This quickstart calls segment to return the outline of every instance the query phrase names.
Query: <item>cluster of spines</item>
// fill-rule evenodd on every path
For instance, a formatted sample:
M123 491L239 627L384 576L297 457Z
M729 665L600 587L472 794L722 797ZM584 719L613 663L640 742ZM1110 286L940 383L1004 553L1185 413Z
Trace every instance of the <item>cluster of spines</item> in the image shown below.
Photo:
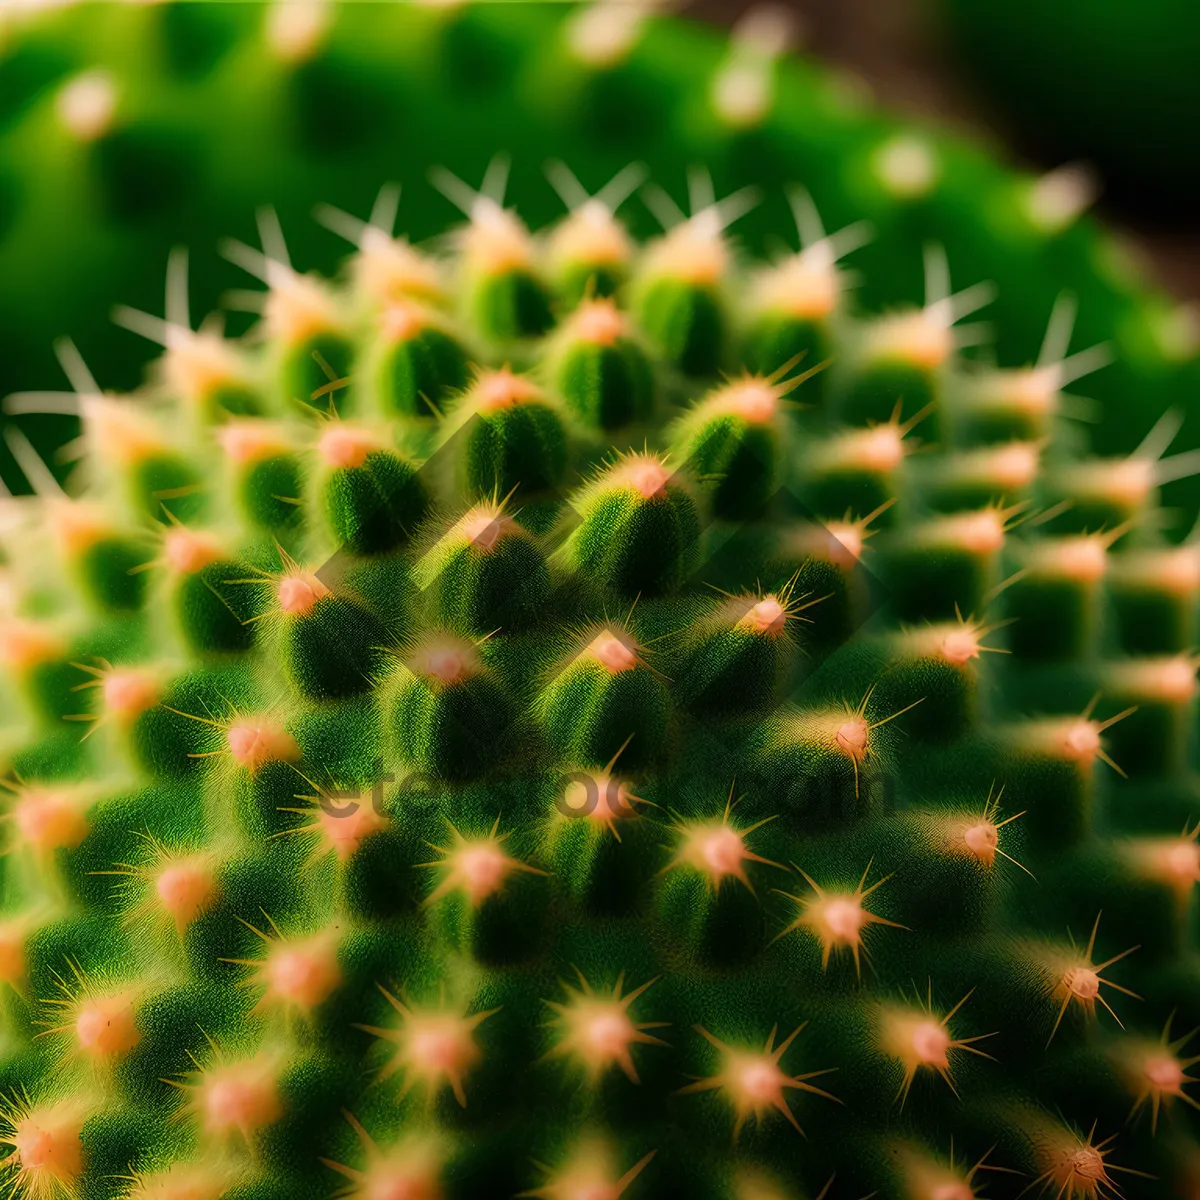
M58 1008L50 1044L105 1069L63 1098L47 1077L10 1111L15 1171L29 1189L90 1182L121 1155L134 1197L229 1184L207 1161L155 1171L172 1139L133 1124L113 1096L168 1109L173 1080L196 1147L257 1146L259 1168L227 1164L240 1187L295 1186L288 1159L353 1103L361 1168L332 1158L362 1196L389 1171L435 1172L462 1153L452 1129L502 1123L504 1089L544 1050L585 1069L584 1124L613 1126L628 1156L561 1146L539 1195L617 1194L651 1168L649 1131L722 1125L770 1168L792 1162L790 1093L838 1094L794 1064L793 1033L810 1013L847 1082L848 1141L876 1145L888 1106L945 1113L964 1054L983 1061L972 1083L1030 1057L1022 1034L1058 1044L1060 1023L1108 1006L1109 962L1066 940L1070 920L1091 924L1105 895L1137 900L1108 915L1169 965L1198 862L1193 832L1162 838L1158 815L1126 816L1093 779L1100 760L1169 788L1187 758L1196 567L1191 547L1159 547L1151 537L1155 483L1192 465L1164 459L1169 425L1127 462L1052 461L1067 350L1059 317L1042 363L1028 372L963 374L954 323L984 296L953 297L934 254L926 306L862 325L848 319L835 263L854 239L818 237L757 281L750 329L729 321L738 284L722 229L738 210L705 197L642 257L613 225L596 260L581 239L558 276L511 212L495 172L479 196L443 179L471 217L452 259L438 263L391 238L388 194L367 227L328 213L359 247L347 293L295 272L269 219L263 255L232 251L268 283L263 353L190 332L178 268L165 324L121 314L165 343L162 377L146 405L107 397L65 352L84 432L91 499L51 494L19 506L10 544L23 607L3 627L3 652L29 721L13 733L10 984ZM1023 1129L1007 1155L1066 1194L1103 1197L1115 1178L1105 1144L1031 1108L1018 1073L1012 1102L980 1123ZM379 1041L381 1073L435 1100L443 1131L380 1149L365 1130L397 1124L380 1091L355 1094L356 1027ZM1186 1058L1167 1036L1114 1040L1112 1073L1139 1108L1186 1098ZM980 1167L907 1144L873 1160L893 1190L970 1195ZM527 965L545 946L580 972L552 1004L549 1035L528 1021ZM636 1086L666 1042L698 1078L654 1076L648 1108L606 1088L616 1073ZM29 549L50 525L88 616L62 605L56 568ZM1146 834L1098 850L1088 837L1099 801ZM873 564L899 629L850 637L875 605L861 561ZM1031 916L1000 885L1034 869L1054 901ZM902 983L916 956L947 974L914 1000L871 980ZM726 1175L736 1151L721 1151L704 1186L737 1197L767 1186ZM819 348L836 361L788 400L800 355ZM15 1085L46 1071L40 1050L10 1060ZM197 432L191 444L154 417L162 403ZM677 1088L721 1097L689 1119ZM535 1073L524 1098L538 1110L554 1087ZM14 434L32 483L56 487ZM981 654L999 648L1015 661L983 676ZM215 441L227 483L203 485ZM653 435L663 450L603 452ZM1031 934L998 946L1005 919ZM247 980L250 1000L230 999L230 979ZM195 1069L161 1066L189 1048ZM79 749L73 717L96 725ZM805 1118L839 1129L812 1101ZM105 767L95 786L64 780ZM934 454L910 455L921 430Z

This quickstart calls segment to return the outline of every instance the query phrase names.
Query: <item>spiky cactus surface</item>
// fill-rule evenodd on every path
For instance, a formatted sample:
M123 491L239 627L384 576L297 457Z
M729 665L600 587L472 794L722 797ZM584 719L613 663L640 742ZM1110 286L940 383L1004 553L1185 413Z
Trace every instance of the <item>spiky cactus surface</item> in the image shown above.
M104 386L132 387L146 358L143 344L113 331L106 318L114 296L146 310L157 304L167 252L181 239L206 249L227 235L253 241L255 209L272 204L288 228L297 267L333 271L342 246L309 218L317 198L360 214L386 178L405 182L404 227L417 240L440 234L454 218L454 208L422 182L435 163L476 181L498 149L520 165L509 198L535 228L560 218L563 204L538 176L546 159L568 160L592 190L631 162L646 162L679 202L687 168L704 162L722 195L756 183L764 202L738 226L744 245L761 254L793 236L784 187L804 181L832 228L868 218L876 236L859 256L861 312L921 302L923 245L937 240L965 278L993 280L998 287L991 346L1000 365L1019 366L1036 357L1049 312L1063 290L1078 296L1081 341L1110 344L1116 361L1094 380L1094 447L1107 454L1131 452L1162 412L1200 390L1195 330L1170 304L1145 286L1117 239L1079 215L1091 196L1075 174L1021 175L943 131L911 128L872 111L860 85L784 55L778 23L757 13L731 36L658 12L647 3L442 5L349 3L55 3L22 0L0 12L0 279L0 360L5 390L41 388L55 369L49 346L56 337L71 335ZM194 299L205 312L241 280L213 256L200 255L193 267ZM31 418L23 426L47 455L66 436L53 418ZM1195 483L1171 484L1166 503L1200 510ZM623 211L640 239L657 229L641 205ZM1178 445L1200 446L1200 419L1189 412ZM20 479L0 445L5 478Z
M745 193L715 200L697 174L694 210L637 246L602 200L585 200L536 240L504 200L499 166L479 193L445 173L437 181L467 212L434 257L392 237L390 191L369 226L326 212L358 245L337 282L295 273L273 216L262 214L263 252L232 244L226 252L266 283L261 324L245 342L190 328L182 256L173 261L166 316L119 315L167 344L152 383L129 399L102 394L69 343L59 347L82 422L81 458L67 496L20 436L13 443L38 496L11 502L5 533L6 845L0 951L5 1016L0 1068L7 1173L15 1196L205 1200L329 1196L341 1182L355 1198L849 1197L1191 1197L1198 1184L1188 1032L1200 1016L1191 893L1200 871L1193 775L1197 547L1162 543L1156 481L1192 471L1192 456L1170 456L1170 416L1131 458L1096 458L1076 435L1061 381L1098 363L1057 309L1040 363L1011 371L968 366L957 355L991 289L952 291L946 257L927 249L925 305L857 317L838 260L858 255L863 228L826 233L806 192L792 191L802 242L772 262L738 259L723 232L750 203Z
M915 136L862 111L843 89L788 63L770 24L744 27L731 47L672 20L514 4L435 13L407 6L92 5L13 26L0 195L6 387L46 386L29 348L76 330L57 347L73 393L10 397L8 408L44 446L52 416L83 418L64 493L20 432L9 445L37 495L6 506L2 650L6 784L0 1093L14 1196L251 1199L1193 1197L1199 1184L1187 1033L1200 1019L1191 891L1199 874L1193 692L1200 571L1162 494L1193 507L1196 440L1170 407L1189 399L1187 328L1122 269L1070 175L1021 180L943 138ZM382 176L404 179L403 224L416 239L393 239L396 193L385 186L368 222L322 207L321 221L356 249L336 282L297 272L270 213L260 216L262 252L231 243L227 257L268 285L244 342L190 321L185 258L171 259L165 320L128 308L117 318L166 347L136 396L105 395L138 361L133 340L97 330L114 300L151 308L146 282L182 237L200 249L191 299L215 300L210 231L239 233L273 200L299 266L333 260L303 217L318 200L359 213ZM639 158L677 195L684 165L703 160L685 214L645 191L665 233L631 202ZM995 345L1004 368L966 359L976 341ZM506 203L498 145L518 158Z

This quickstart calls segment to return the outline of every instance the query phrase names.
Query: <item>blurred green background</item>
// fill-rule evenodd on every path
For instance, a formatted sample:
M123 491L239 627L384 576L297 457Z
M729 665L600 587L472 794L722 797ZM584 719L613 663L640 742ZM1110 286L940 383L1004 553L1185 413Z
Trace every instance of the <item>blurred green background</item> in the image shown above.
M1087 163L1096 173L1099 210L1106 220L1126 230L1156 276L1181 297L1200 299L1200 4L1194 0L780 0L796 18L811 52L854 73L887 107L965 130L1005 155L1050 167L1066 162ZM754 5L746 0L699 0L688 9L715 23L729 22Z
M1127 71L1146 85L1123 87L1124 122L1100 121L1107 158L1054 96L1084 66L1105 83L1100 49L1084 50L1079 30L1122 32L1096 15L1129 8L1116 0L1091 0L1086 13L1072 0L794 0L784 4L815 64L790 67L769 122L735 131L714 123L707 86L727 50L726 34L700 26L653 25L619 71L590 73L563 59L560 26L567 10L560 4L496 3L456 9L388 3L343 3L315 54L264 54L278 5L198 2L73 4L12 26L0 48L0 392L63 386L50 346L55 335L72 335L104 388L135 386L155 349L106 320L117 302L160 313L167 255L176 243L191 246L193 315L205 314L230 290L255 284L215 252L222 235L256 242L255 210L266 203L277 208L299 269L333 270L349 248L311 219L318 199L364 217L381 182L401 182L400 226L418 240L445 230L459 215L426 181L427 167L439 162L475 183L498 148L515 158L510 197L535 229L561 216L564 208L541 174L545 159L562 156L594 190L633 158L649 162L656 180L682 201L687 167L704 163L722 194L753 181L766 199L736 230L754 249L793 234L782 187L803 181L831 227L868 216L882 234L860 257L866 310L921 298L921 244L932 236L946 244L957 281L995 280L1000 296L992 311L998 361L1019 365L1035 356L1054 294L1062 287L1085 290L1077 344L1117 338L1121 364L1088 383L1113 419L1096 433L1098 450L1128 451L1162 409L1191 396L1195 381L1157 347L1168 308L1129 273L1126 245L1157 258L1158 272L1183 299L1200 291L1188 263L1187 207L1166 205L1164 174L1196 163L1185 144L1172 151L1149 83L1171 77L1156 59L1178 0L1142 0L1150 48L1123 40ZM1040 249L1005 224L1007 182L997 164L1014 159L1013 145L1026 149L1031 170L1089 156L1104 175L1100 212L1134 235L1121 246L1072 229ZM861 162L897 125L870 108L871 96L913 122L966 133L984 152L955 144L945 190L902 208L863 179ZM67 85L96 72L116 82L116 110L102 137L66 136L62 99ZM737 26L748 6L705 0L683 11L711 25ZM31 419L26 429L47 451L62 439L61 421ZM621 212L642 235L656 228L643 203L634 199ZM1005 49L989 20L1028 46L1020 55ZM1104 107L1080 99L1075 108L1102 119ZM1186 8L1176 14L1192 36L1197 18Z

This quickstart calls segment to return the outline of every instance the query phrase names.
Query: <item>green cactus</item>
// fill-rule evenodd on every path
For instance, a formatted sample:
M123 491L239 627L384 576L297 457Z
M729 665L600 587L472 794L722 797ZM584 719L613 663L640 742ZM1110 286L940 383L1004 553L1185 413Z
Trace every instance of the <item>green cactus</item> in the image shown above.
M184 257L171 259L166 322L126 308L121 322L165 344L149 383L128 398L104 393L70 342L57 344L72 393L9 399L21 416L77 414L79 467L63 485L19 430L7 434L33 495L5 505L1 742L9 833L0 868L0 1139L13 1195L88 1200L293 1200L341 1193L361 1200L856 1197L947 1200L1043 1193L1071 1200L1188 1198L1200 1185L1188 1032L1200 1019L1192 889L1200 874L1194 770L1197 545L1165 536L1198 462L1170 401L1186 397L1158 302L1096 276L1097 237L987 163L850 111L798 68L774 77L788 104L755 104L772 78L758 42L742 39L699 106L688 79L711 78L722 51L683 24L653 30L620 64L582 70L563 49L562 13L520 6L442 12L342 10L320 53L276 70L329 158L362 177L380 127L336 124L387 96L447 113L449 165L470 162L520 111L522 142L584 165L594 198L561 166L549 171L570 211L518 170L521 220L506 204L506 160L488 167L480 193L446 170L433 178L467 217L457 226L415 186L403 198L411 234L451 233L433 249L393 238L395 188L385 186L368 224L327 206L318 215L356 248L336 279L294 271L282 235L312 203L353 190L279 140L288 219L260 213L261 249L224 247L267 286L249 339L191 327ZM179 89L148 126L113 126L85 145L129 204L155 202L171 242L178 203L251 201L263 158L142 197L127 175L178 121L228 121L234 96L271 94L246 9L171 5L50 20L16 45L33 78L84 52L128 63L150 37ZM637 136L656 173L688 153L711 160L721 184L813 182L790 196L798 231L774 261L736 253L724 230L755 219L746 191L723 199L695 172L687 217L649 189L662 232L630 232L613 213L634 186L623 119L646 95L675 97ZM60 227L95 272L152 229L105 242L90 217ZM981 330L959 323L992 300L1008 365L967 357ZM1105 406L1089 440L1075 418L1097 414L1062 390L1082 376ZM253 147L267 115L240 105L228 136ZM411 163L435 162L433 134L417 131ZM87 286L139 303L110 273ZM1060 285L1080 278L1080 331ZM1118 362L1087 348L1098 324ZM4 137L37 127L37 100ZM852 304L844 257L863 283Z
M387 177L404 183L403 226L418 242L446 230L453 205L421 184L435 165L477 181L497 150L507 150L519 168L508 198L536 229L558 221L562 204L537 176L542 163L568 160L593 191L612 178L596 205L569 172L554 171L555 183L576 217L547 249L546 271L559 294L574 298L591 279L598 296L621 281L628 249L624 239L589 241L590 220L638 183L633 163L647 163L675 197L688 168L704 162L722 195L757 184L764 201L737 225L746 248L762 255L793 234L784 188L803 181L832 229L867 219L875 236L856 256L862 280L856 302L863 313L920 302L922 245L938 241L964 277L996 282L994 353L1001 366L1021 366L1036 357L1050 308L1063 290L1080 298L1080 339L1112 346L1116 362L1090 386L1098 407L1094 446L1106 455L1131 452L1159 414L1200 386L1196 341L1185 318L1142 284L1116 239L1078 216L1087 198L1069 175L1021 177L943 132L908 129L869 110L855 85L780 56L780 29L756 13L729 38L641 6L605 0L587 9L536 3L433 6L300 2L267 5L212 3L21 5L0 17L0 278L21 283L0 289L0 355L7 391L42 388L54 369L49 347L55 337L72 336L104 387L129 388L140 382L144 345L113 330L106 319L115 296L138 309L156 312L164 262L179 239L205 248L230 235L252 242L254 210L270 204L284 220L298 268L333 272L342 238L379 236L326 207L320 229L308 219L317 201L362 214ZM462 385L462 349L416 317L382 334L369 359L358 364L403 412ZM545 324L544 296L517 262L483 294L464 279L463 291L486 305L480 338ZM715 298L704 287L678 286L674 305L657 304L647 334L702 357ZM820 362L827 348L808 345L791 317L761 321L745 344L751 369L806 349ZM245 279L206 253L192 265L193 299L205 313ZM280 377L302 396L326 381L304 346L277 346ZM613 379L641 368L615 353L574 355L564 346L561 371L604 371ZM26 430L47 457L69 435L57 417L30 417ZM342 345L314 298L314 335L337 372ZM228 407L253 403L228 363L212 362ZM1168 485L1166 504L1200 512L1200 487L1192 479ZM642 206L630 204L623 213L640 239L658 228ZM1200 446L1200 420L1190 412L1178 445ZM375 224L390 226L397 196L384 191ZM428 279L406 281L427 308ZM672 209L666 197L651 197L660 216ZM875 405L869 380L856 404ZM1061 105L1040 106L1042 126ZM567 405L579 402L560 376ZM806 218L805 238L821 238Z
M9 435L37 495L13 501L5 541L10 606L0 627L6 697L0 1086L7 1178L16 1196L204 1200L348 1195L359 1198L858 1197L953 1200L1036 1191L1083 1200L1191 1195L1198 1183L1188 1031L1200 1012L1191 892L1200 872L1193 778L1197 546L1164 542L1157 482L1195 471L1194 454L1168 455L1179 421L1168 413L1132 457L1098 458L1073 437L1061 380L1102 361L1072 347L1061 306L1038 367L1000 370L961 357L989 289L951 292L945 255L927 251L927 303L874 316L853 309L838 259L859 234L823 236L771 263L735 260L725 229L743 202L710 202L645 244L634 244L611 212L590 214L596 239L628 251L604 289L553 267L564 224L535 241L496 191L463 203L470 215L435 257L385 235L362 237L340 283L292 272L277 222L262 219L267 254L234 252L267 281L259 337L225 340L171 323L153 381L129 399L101 394L71 347L59 346L82 421L81 481L64 492L21 433ZM513 264L535 308L513 307ZM173 319L188 283L175 259Z

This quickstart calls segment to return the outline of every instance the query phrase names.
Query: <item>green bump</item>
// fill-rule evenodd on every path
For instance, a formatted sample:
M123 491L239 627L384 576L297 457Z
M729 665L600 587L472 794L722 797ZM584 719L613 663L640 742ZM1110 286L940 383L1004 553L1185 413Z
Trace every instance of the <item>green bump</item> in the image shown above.
M576 311L564 331L561 347L551 359L551 371L557 390L573 414L591 428L610 431L644 421L651 415L655 389L653 372L647 353L626 331L624 318L610 302L588 298Z
M676 693L684 705L697 712L714 715L762 711L778 699L795 665L798 649L794 637L798 605L791 603L787 586L779 595L733 597L688 632L688 648L681 668L676 675Z
M444 844L425 902L436 927L449 944L480 964L494 965L528 960L545 932L549 891L545 874L515 857L512 845L493 828L473 836L452 829L449 844Z
M375 353L375 386L381 408L388 416L398 418L431 418L442 412L448 399L468 384L468 353L457 336L433 314L410 305L391 307L388 311L383 333Z
M540 336L553 325L550 298L544 285L530 270L512 268L477 280L468 297L469 312L484 337L494 342L504 342Z
M276 423L254 420L237 420L225 423L218 435L225 454L235 509L249 527L256 530L291 533L302 520L302 498L304 494L304 469L302 460L292 444L288 427Z
M556 488L565 478L568 458L568 435L561 415L532 381L505 369L482 374L464 398L455 415L455 449L468 493L479 498L503 497L516 492L519 498L537 497Z
M446 532L422 558L419 573L420 586L430 591L434 611L448 627L469 635L482 636L498 629L513 630L526 627L535 620L549 597L552 588L545 557L536 539L498 506L484 505L473 507Z
M203 489L203 475L181 455L162 452L141 458L129 467L128 486L133 507L139 515L166 524L171 518L185 522L203 515L207 503Z
M662 753L668 732L670 709L667 683L644 661L637 643L626 631L602 626L567 662L556 664L553 675L542 690L538 703L546 736L563 761L598 768L614 760L619 753L624 767L635 767L653 762Z
M227 557L223 552L219 539L178 526L166 534L165 551L173 570L167 585L166 597L182 640L192 654L243 653L253 645L255 636L254 622L261 599L261 589L252 585L251 567Z
M543 335L554 323L551 294L540 276L530 232L514 211L502 208L502 193L509 169L506 158L496 157L489 166L482 191L478 194L442 167L433 175L436 186L468 215L468 222L459 232L462 279L462 304L468 319L487 343L505 345ZM495 183L500 182L500 198L491 194Z
M639 324L658 351L667 365L689 376L702 377L713 373L722 361L726 331L726 318L719 298L712 288L670 278L662 278L644 284L635 296L634 311Z
M326 468L315 485L321 510L332 544L351 554L363 556L390 552L410 537L425 515L429 498L418 467L394 452L377 446L368 434L336 423L323 436L320 445Z
M352 597L331 592L315 576L285 575L278 588L282 611L276 619L282 662L296 690L307 699L332 700L357 695L371 690L385 665L390 639L385 628L371 612Z
M663 461L652 456L636 455L617 461L577 495L573 503L581 519L564 548L568 563L583 576L622 595L661 594L678 589L694 562L700 533L698 508L689 493Z
M295 344L282 349L277 369L279 376L278 392L294 404L304 405L321 413L335 412L345 416L354 396L346 387L353 364L355 346L347 336L336 330L324 330L304 337Z
M399 668L391 708L396 745L404 761L421 771L456 781L474 778L498 770L513 747L518 733L517 714L506 691L488 669L478 650L471 642L455 637L433 635L413 650L407 663Z
M151 776L162 778L186 776L202 770L207 765L209 754L222 748L219 721L254 691L247 672L236 667L212 667L193 670L176 678L165 688L157 705L146 709L134 720L128 735L135 757Z
M120 611L136 611L143 603L147 580L139 570L150 558L149 546L136 537L109 536L93 542L78 553L73 564L82 591L99 610L107 612Z
M748 376L710 394L682 419L674 452L696 478L711 479L712 495L711 504L714 515L722 519L741 520L762 515L772 499L781 477L782 440L779 401L784 390L765 377Z
M765 313L757 317L747 332L742 352L742 364L748 371L768 375L788 363L801 359L814 362L824 361L828 356L831 346L831 336L823 323L786 313Z

